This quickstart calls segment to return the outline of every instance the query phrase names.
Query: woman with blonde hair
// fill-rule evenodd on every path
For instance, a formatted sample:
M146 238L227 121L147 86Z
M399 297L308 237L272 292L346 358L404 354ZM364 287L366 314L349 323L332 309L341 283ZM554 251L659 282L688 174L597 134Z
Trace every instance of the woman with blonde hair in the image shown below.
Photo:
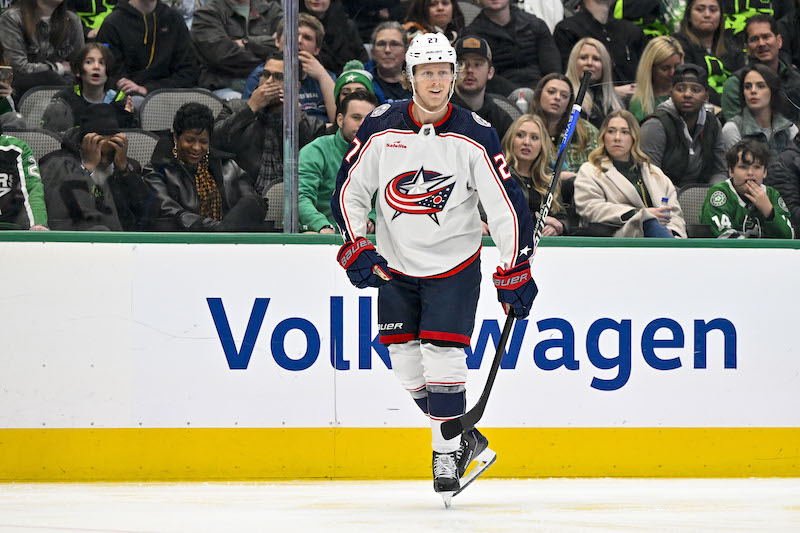
M591 72L591 82L583 103L583 107L591 123L599 128L607 114L612 111L624 109L621 97L629 97L633 92L633 84L628 84L615 87L612 71L612 63L611 58L605 46L598 40L590 37L586 37L579 40L572 49L567 64L566 76L570 81L575 91L579 86L585 71Z
M659 36L652 39L647 45L640 60L637 71L635 91L629 105L629 109L640 123L649 115L653 113L660 103L670 98L672 86L672 78L676 66L684 62L684 53L680 43L672 36Z
M663 238L686 237L686 230L675 187L669 179L657 166L650 164L649 159L640 149L640 131L638 121L628 110L612 111L605 119L601 127L598 148L590 154L589 161L581 166L575 181L575 205L583 227L589 227L591 233L620 237L659 237Z
M555 158L555 148L549 137L544 120L536 115L526 114L516 119L509 128L502 140L501 144L511 175L520 186L526 198L531 213L535 218L540 209L542 201L545 196L552 173L552 163ZM544 236L564 235L566 226L566 214L560 203L560 188L557 183L550 210L551 216L547 216L542 234Z

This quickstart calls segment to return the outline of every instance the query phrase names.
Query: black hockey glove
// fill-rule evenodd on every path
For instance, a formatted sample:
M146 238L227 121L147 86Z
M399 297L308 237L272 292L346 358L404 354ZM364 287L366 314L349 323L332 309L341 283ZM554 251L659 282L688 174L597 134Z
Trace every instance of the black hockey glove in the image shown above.
M517 319L525 319L530 312L533 301L538 293L538 289L532 277L529 261L526 261L506 271L499 267L493 277L494 284L498 291L498 301L503 305L505 313L508 314L510 309L514 309L514 314Z
M365 237L359 237L353 242L346 242L340 249L337 258L341 266L345 269L352 284L358 288L373 287L379 287L392 279L386 260L378 254L374 246Z

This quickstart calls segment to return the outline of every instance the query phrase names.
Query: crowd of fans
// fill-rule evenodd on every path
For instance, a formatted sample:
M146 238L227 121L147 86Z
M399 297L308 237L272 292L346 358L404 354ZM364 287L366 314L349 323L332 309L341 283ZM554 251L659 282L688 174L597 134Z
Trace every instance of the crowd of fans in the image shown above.
M521 185L533 214L539 210L581 77L588 71L592 79L544 228L544 236L581 235L680 238L690 237L678 196L681 188L703 184L708 194L698 216L707 236L792 238L800 222L800 33L800 0L338 0L300 0L298 21L299 93L299 216L303 231L326 233L335 231L329 204L339 166L361 123L377 105L405 100L412 96L404 77L404 57L411 38L420 33L441 32L453 43L461 66L451 103L472 110L496 128L512 176ZM267 231L265 191L283 178L283 14L280 0L1 0L0 12L0 125L6 130L0 141L0 228L28 229L202 231ZM204 104L187 103L176 112L171 132L163 132L149 163L142 165L129 158L125 129L139 127L138 113L146 96L160 88L200 88L210 90L226 103L217 117ZM13 130L38 127L60 134L63 147L38 161ZM17 110L22 95L40 86L59 87L38 124L29 124Z

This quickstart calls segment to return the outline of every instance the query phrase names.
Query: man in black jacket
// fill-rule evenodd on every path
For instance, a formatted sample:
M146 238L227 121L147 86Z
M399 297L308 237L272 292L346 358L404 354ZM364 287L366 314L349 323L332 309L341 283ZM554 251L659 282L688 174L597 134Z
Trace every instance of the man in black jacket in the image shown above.
M777 157L773 159L769 166L765 183L778 191L784 200L791 215L792 225L800 228L800 136L796 136L793 143Z
M189 38L189 34L181 15L158 0L130 0L121 2L106 18L97 35L97 41L106 44L114 55L115 61L120 70L117 85L123 92L134 96L134 104L138 104L148 93L161 88L186 88L196 86L198 70L197 61Z
M553 34L554 40L561 54L562 65L565 72L568 59L573 46L581 39L585 37L595 38L605 45L612 59L612 68L615 81L621 84L629 85L635 82L638 63L646 43L644 35L640 27L627 20L616 20L610 12L615 0L582 0L579 11L574 15L559 22Z
M283 59L279 53L275 53L266 62L261 74L259 84L248 100L234 99L227 102L217 118L211 137L212 145L219 149L234 154L236 162L247 172L253 182L255 190L261 195L269 183L283 179L283 118L282 109L283 87ZM301 111L299 129L300 148L315 138L325 133L326 123Z
M546 23L537 17L510 5L510 0L482 0L483 10L465 30L463 35L474 35L479 36L487 41L493 53L493 64L498 75L512 83L514 87L527 87L534 89L540 78L547 74L561 71L561 57Z

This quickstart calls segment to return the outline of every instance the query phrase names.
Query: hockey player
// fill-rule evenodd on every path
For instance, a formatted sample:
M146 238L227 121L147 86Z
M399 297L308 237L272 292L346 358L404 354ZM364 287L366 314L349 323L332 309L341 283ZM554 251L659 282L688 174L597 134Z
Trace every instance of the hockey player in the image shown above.
M502 265L494 276L499 301L520 320L527 316L537 291L529 265L533 244L533 223L522 192L510 175L495 129L475 113L449 104L458 71L455 51L443 34L418 34L406 53L405 75L413 90L413 100L378 106L363 123L343 160L332 201L332 210L345 242L337 257L355 287L378 287L378 314L380 342L388 347L394 372L431 423L432 433L434 490L441 492L448 506L449 498L482 473L495 460L486 438L475 429L446 441L440 431L441 423L465 413L466 354L475 320L480 280L481 221L478 206L479 198L487 215L491 233L499 249ZM376 249L365 237L368 214L376 191ZM479 461L461 486L460 480L472 460Z
M729 179L712 186L708 192L700 213L700 221L709 226L713 235L720 238L795 238L787 206L777 190L763 184L770 155L769 147L753 139L746 139L735 144L726 155L729 172Z

